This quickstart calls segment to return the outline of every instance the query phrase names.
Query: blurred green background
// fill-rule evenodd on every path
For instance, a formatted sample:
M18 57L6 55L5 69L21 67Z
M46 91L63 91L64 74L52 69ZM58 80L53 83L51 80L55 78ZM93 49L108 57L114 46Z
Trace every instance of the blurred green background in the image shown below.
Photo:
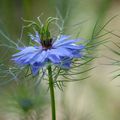
M90 51L91 54L97 56L97 59L90 63L89 66L84 66L84 68L80 68L80 70L91 66L95 66L96 68L82 75L79 75L76 77L87 76L89 73L91 77L85 80L78 82L66 83L63 92L57 89L56 88L57 120L120 120L120 97L119 78L111 80L117 73L112 71L117 70L118 66L105 65L111 63L111 60L106 58L105 56L112 58L119 58L110 51L106 46L116 49L116 46L112 42L112 41L117 43L119 41L119 37L110 33L98 38L96 37L100 30L100 26L104 26L113 16L117 16L109 22L109 24L105 26L105 30L111 31L118 35L120 34L120 0L0 0L0 41L1 45L0 52L0 60L1 66L0 80L3 85L0 86L0 120L38 120L50 120L50 104L49 95L44 84L40 94L41 95L35 96L33 91L32 82L26 83L28 82L23 83L18 87L14 81L7 84L3 84L3 81L6 81L10 79L10 76L1 71L7 69L1 64L3 63L8 66L8 67L12 65L10 60L11 56L15 51L9 48L11 44L9 38L15 42L20 38L21 30L24 23L21 18L29 20L36 20L36 16L37 17L43 14L41 18L43 22L48 16L56 17L60 18L59 24L64 34L71 34L75 37L79 37L89 40L89 45L94 45L98 41L107 39L109 41L107 43L99 45ZM30 108L25 108L25 110L21 106L22 102L18 100L25 100L29 103L31 109L33 109L32 114L26 111ZM23 42L27 42L27 39L24 35ZM100 35L105 34L103 29ZM24 33L27 34L27 31ZM1 46L6 45L8 46Z

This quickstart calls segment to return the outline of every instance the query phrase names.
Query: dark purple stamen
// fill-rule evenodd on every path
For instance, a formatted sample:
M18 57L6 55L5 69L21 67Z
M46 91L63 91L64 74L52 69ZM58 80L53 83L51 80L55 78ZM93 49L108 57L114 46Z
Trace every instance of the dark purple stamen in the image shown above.
M54 39L50 38L52 39L45 40L41 40L41 44L44 49L48 49L52 47L52 40Z

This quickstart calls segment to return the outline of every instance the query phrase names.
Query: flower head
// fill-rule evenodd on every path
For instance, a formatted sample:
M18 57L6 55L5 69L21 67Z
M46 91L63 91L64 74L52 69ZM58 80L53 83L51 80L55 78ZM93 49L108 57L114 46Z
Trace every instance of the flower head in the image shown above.
M62 68L64 68L69 69L71 65L71 62L73 58L81 58L82 56L81 52L84 47L83 45L78 45L75 43L79 42L80 39L70 39L70 36L65 35L61 35L60 37L55 40L52 38L48 29L48 27L44 26L43 25L40 31L41 32L37 31L35 32L35 36L31 34L30 33L30 37L33 41L38 43L38 45L36 46L29 46L18 49L21 51L15 54L14 54L12 59L18 64L23 66L28 65L30 66L32 71L33 75L36 75L42 67L44 67L47 63L53 64Z

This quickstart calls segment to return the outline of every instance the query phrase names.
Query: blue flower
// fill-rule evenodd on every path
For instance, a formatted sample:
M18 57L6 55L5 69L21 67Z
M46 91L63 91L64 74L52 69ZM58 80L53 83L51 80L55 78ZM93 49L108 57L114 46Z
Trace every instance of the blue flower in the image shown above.
M41 37L39 33L37 31L35 35L35 36L31 34L29 35L32 40L37 43L39 44L35 46L30 46L19 48L17 48L21 51L15 54L14 53L12 60L14 60L18 65L22 66L29 65L31 68L33 75L36 75L39 71L42 68L46 65L50 63L51 64L53 64L62 68L69 69L71 66L71 62L73 58L81 58L83 56L81 52L84 48L84 47L85 46L76 44L76 43L80 41L80 39L70 39L70 36L65 35L61 35L60 37L55 40L51 38L46 40L41 40Z

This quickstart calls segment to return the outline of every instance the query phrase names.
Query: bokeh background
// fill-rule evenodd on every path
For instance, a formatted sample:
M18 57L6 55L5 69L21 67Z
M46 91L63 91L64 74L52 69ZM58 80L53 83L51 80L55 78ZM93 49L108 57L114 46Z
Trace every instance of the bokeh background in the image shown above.
M120 84L119 77L112 79L120 72L115 70L119 69L119 65L112 65L113 59L120 59L118 55L117 55L108 48L120 51L114 43L119 43L120 39L119 35L120 33L120 0L0 0L0 64L1 62L0 69L1 73L0 74L0 120L50 120L50 106L49 93L47 90L46 83L40 86L41 93L36 97L33 91L32 82L25 81L21 78L22 83L19 87L16 83L15 77L12 72L9 76L11 65L13 68L13 64L11 62L11 55L17 51L9 47L13 44L9 41L17 42L20 38L22 26L24 25L22 18L29 20L36 20L37 17L43 14L41 18L43 22L49 16L61 18L59 24L64 34L69 34L86 39L86 40L92 40L100 29L100 26L104 26L106 27L102 30L101 37L95 38L95 41L90 41L90 44L94 45L97 42L101 41L106 41L108 42L103 42L96 47L91 49L90 53L92 56L96 56L96 59L89 63L89 65L85 65L84 68L80 68L80 72L81 70L91 66L96 67L82 75L77 75L78 78L85 76L90 75L90 77L84 80L77 82L65 83L65 87L63 87L63 92L56 88L56 100L57 120L120 120ZM28 31L26 30L23 37L23 42L27 44L27 35ZM24 108L24 104L30 107ZM104 35L103 35L106 31L110 32ZM56 36L55 30L52 31ZM27 110L30 109L30 112Z

